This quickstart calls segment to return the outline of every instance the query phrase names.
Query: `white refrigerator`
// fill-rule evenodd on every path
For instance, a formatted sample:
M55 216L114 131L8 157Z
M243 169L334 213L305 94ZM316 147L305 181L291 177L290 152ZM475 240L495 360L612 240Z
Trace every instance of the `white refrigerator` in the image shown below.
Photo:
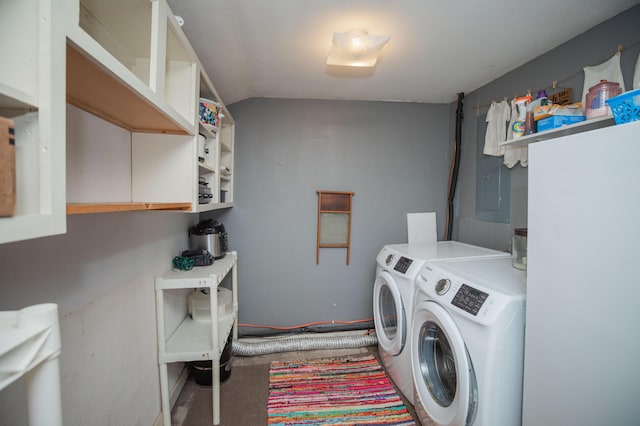
M523 426L615 425L640 425L640 121L529 144L527 304L523 396Z

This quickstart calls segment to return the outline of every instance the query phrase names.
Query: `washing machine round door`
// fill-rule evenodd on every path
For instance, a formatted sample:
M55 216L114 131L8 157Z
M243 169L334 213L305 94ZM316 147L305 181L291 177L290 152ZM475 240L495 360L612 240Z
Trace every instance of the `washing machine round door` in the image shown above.
M374 322L379 345L388 353L394 356L400 354L405 344L408 326L399 288L392 276L387 271L381 271L377 274L374 286L374 301L373 305L374 317Z
M442 306L433 301L423 301L416 307L412 324L412 371L416 393L415 397L431 420L439 425L472 425L477 412L477 384L472 364L462 336L454 320Z

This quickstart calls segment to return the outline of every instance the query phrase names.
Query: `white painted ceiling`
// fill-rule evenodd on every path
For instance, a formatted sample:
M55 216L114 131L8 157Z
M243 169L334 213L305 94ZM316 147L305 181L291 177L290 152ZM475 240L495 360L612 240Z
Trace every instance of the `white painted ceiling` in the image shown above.
M637 4L638 0L282 0L167 0L173 12L185 19L183 29L222 99L227 104L254 97L404 101L436 103L454 102L457 92L470 92L495 79L611 17ZM365 29L371 34L392 35L375 69L365 72L361 69L327 67L326 63L333 32L345 32L351 29Z

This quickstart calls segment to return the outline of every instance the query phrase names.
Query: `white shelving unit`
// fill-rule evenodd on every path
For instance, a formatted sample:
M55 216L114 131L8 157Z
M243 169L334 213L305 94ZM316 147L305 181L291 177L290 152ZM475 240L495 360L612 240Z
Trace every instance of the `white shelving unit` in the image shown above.
M66 232L66 215L74 214L143 210L180 210L194 213L232 206L232 176L219 177L220 161L232 165L234 121L217 93L165 0L24 0L0 2L0 54L7 59L0 68L0 115L14 120L16 129L16 212L14 216L0 219L0 243L10 242L58 234ZM67 120L66 103L73 106L86 116L91 115L126 132L127 153L108 159L124 167L104 167L104 159L95 154L111 142L103 135L90 129L78 130L81 125L76 119ZM213 164L203 165L198 162L198 137L199 133L198 100L203 94L220 104L224 114L220 129L209 136L212 151L229 153L215 156ZM198 204L198 180L203 173L209 174L215 187L211 204ZM92 183L66 185L67 178L85 175L91 170ZM220 189L227 191L227 199L223 204L220 200ZM130 183L115 188L115 181Z
M233 337L237 340L237 314L238 310L237 295L237 252L228 252L224 258L215 261L210 267L196 267L189 271L170 270L155 280L158 339L158 352L163 417L165 426L171 426L171 411L168 382L168 363L212 360L212 386L213 424L220 424L220 358L229 334L233 331ZM176 330L167 332L166 328L164 306L164 291L194 288L209 288L212 321L195 321L187 315ZM218 316L217 286L231 272L233 309L230 315Z
M14 216L0 218L0 243L66 233L65 199L65 125L64 104L65 98L64 83L65 73L64 60L64 30L61 20L61 12L52 0L25 0L21 1L4 1L0 3L0 53L4 59L0 68L0 116L12 119L15 125L16 191L16 209Z
M206 74L201 73L199 97L206 99L213 100L223 107L219 120L220 126L214 128L200 124L200 134L205 136L209 152L205 157L205 161L198 162L199 172L198 179L202 178L208 183L213 195L211 203L199 204L198 211L206 211L223 207L231 207L233 203L233 157L235 124L221 102L218 94ZM223 201L222 190L226 195Z

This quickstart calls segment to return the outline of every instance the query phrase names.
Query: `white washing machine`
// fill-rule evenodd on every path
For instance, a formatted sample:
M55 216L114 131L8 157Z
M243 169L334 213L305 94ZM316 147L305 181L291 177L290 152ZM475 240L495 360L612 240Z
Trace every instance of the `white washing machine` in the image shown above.
M390 377L409 402L414 404L414 396L409 339L413 308L413 302L416 286L415 281L426 261L442 259L487 258L496 257L511 258L507 253L454 241L442 241L431 243L387 245L382 248L377 257L377 272L374 287L374 298L373 302L374 320L380 353L383 364Z
M427 262L417 279L418 287L415 297L414 314L411 331L411 352L412 370L415 389L415 408L417 416L423 425L462 426L513 426L521 424L525 317L525 273L512 267L510 258L492 258Z

